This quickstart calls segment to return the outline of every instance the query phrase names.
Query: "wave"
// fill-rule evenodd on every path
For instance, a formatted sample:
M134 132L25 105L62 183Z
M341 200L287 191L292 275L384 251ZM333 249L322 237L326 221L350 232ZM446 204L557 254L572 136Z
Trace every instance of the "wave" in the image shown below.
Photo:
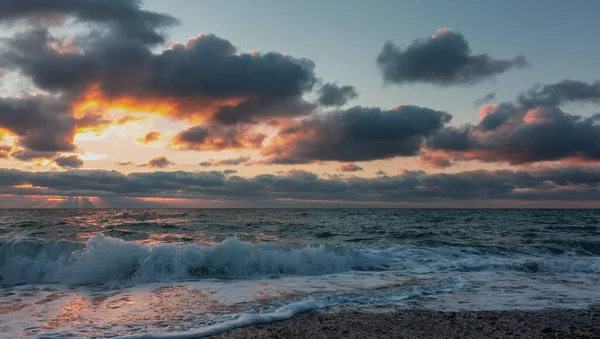
M320 244L299 246L287 244L261 243L255 244L243 242L234 237L213 246L161 244L149 245L126 241L99 234L89 239L85 244L65 241L57 241L34 238L0 238L0 285L6 286L24 284L56 284L79 285L115 283L120 282L141 283L204 279L208 278L237 279L288 276L307 276L339 273L353 270L368 271L399 271L409 274L423 274L441 272L474 271L503 271L507 270L531 273L600 273L600 258L575 256L566 254L550 256L535 256L519 254L500 255L480 249L464 247L428 247L407 245L384 248L369 248Z
M266 243L255 244L245 243L234 237L212 246L158 244L148 245L125 241L98 234L83 244L61 241L45 240L34 238L0 239L0 284L5 285L30 284L52 284L57 283L74 285L97 284L121 281L130 281L138 283L207 278L238 278L267 277L287 275L313 275L326 274L356 270L383 270L388 268L386 259L348 247L337 247L329 245L314 245L300 246Z

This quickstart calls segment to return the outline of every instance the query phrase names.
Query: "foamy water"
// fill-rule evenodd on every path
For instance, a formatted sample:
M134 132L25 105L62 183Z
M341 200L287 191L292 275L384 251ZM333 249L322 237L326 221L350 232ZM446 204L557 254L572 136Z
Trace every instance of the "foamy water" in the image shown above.
M376 309L395 307L449 310L498 310L555 308L581 308L600 303L600 264L598 230L580 221L576 230L563 229L568 225L536 224L552 228L535 236L531 225L522 225L528 230L518 234L506 233L513 241L501 238L503 230L473 227L467 223L461 226L471 228L471 247L458 238L451 243L443 233L445 228L414 222L403 227L399 223L410 219L393 211L363 213L364 226L347 223L346 241L335 240L341 228L320 229L320 219L314 218L313 237L293 235L297 231L289 227L276 238L268 221L254 228L254 240L245 232L239 236L222 237L224 225L233 223L231 215L221 211L211 218L214 225L205 228L191 215L206 212L154 211L154 220L144 211L144 224L125 227L119 215L142 212L122 211L102 218L121 229L120 238L110 229L95 233L85 227L79 230L52 214L44 215L59 225L47 228L45 237L33 237L23 229L39 228L30 221L20 232L0 239L0 337L34 337L53 338L76 337L195 338L246 325L287 319L299 313L317 309L353 307ZM388 224L387 234L403 230L419 241L390 241L373 220ZM174 212L187 223L161 232L152 221L163 224ZM598 213L591 211L570 218L600 220ZM345 212L331 211L329 217L336 225ZM247 220L235 214L235 219L246 225L256 211L250 211ZM432 216L437 224L444 224L443 211ZM189 241L165 241L183 233ZM160 241L130 235L145 232ZM278 222L285 224L286 211L279 215ZM16 230L5 225L0 232L8 233ZM95 232L101 226L90 223Z

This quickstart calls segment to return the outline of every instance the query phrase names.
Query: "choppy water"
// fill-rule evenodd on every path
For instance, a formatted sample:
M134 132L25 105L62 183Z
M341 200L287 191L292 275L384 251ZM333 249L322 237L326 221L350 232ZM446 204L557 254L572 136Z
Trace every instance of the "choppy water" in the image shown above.
M158 337L193 337L217 332L233 327L288 318L301 311L332 307L411 307L462 310L502 309L577 308L600 302L600 210L407 210L379 209L182 210L0 210L0 337Z

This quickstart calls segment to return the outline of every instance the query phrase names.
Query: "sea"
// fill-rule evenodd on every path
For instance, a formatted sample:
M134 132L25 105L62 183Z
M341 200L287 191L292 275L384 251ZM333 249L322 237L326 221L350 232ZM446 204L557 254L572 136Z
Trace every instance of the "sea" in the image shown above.
M0 210L0 338L195 338L222 332L232 328L287 319L303 312L359 309L380 312L401 309L428 309L444 311L535 310L550 308L583 308L600 303L600 210L422 209L73 209L25 210Z

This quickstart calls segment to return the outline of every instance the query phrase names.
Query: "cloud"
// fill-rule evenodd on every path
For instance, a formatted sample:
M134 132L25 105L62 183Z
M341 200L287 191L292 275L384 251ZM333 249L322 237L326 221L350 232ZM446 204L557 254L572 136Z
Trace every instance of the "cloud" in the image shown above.
M265 98L255 97L241 102L235 105L222 107L215 111L214 115L210 119L213 123L225 125L246 124L256 124L262 121L267 122L274 119L289 119L295 117L299 117L308 115L313 112L316 107L314 104L310 103L299 97L295 97L288 99Z
M376 173L377 176L386 176L387 174L386 172L382 170L378 170Z
M83 166L84 162L79 156L75 155L71 155L69 156L61 156L54 159L54 162L59 166L65 168L79 168Z
M10 153L13 149L13 147L12 146L4 145L0 145L0 158L8 158L10 154Z
M86 132L100 132L113 124L123 124L132 120L128 117L116 120L107 113L114 109L133 113L158 114L197 125L178 134L172 148L184 150L210 150L259 148L266 136L245 125L286 123L293 118L307 116L315 112L317 104L305 101L303 95L311 92L318 81L312 61L275 52L261 52L242 53L230 41L211 34L200 34L183 43L172 43L168 49L160 49L159 44L165 42L165 29L178 23L172 16L142 9L139 0L54 0L50 1L24 0L16 2L0 2L0 23L27 24L26 28L0 42L0 68L24 77L47 95L21 98L0 98L0 127L17 136L17 146L25 150L49 153L50 158L61 152L81 151L72 143L76 134ZM155 140L156 134L149 134L139 141L146 143Z
M495 59L487 54L473 54L467 41L461 33L447 29L440 29L431 37L415 40L407 47L403 49L388 41L377 58L377 63L382 73L385 82L400 85L411 83L429 83L440 86L463 85L472 85L493 77L514 68L524 68L529 64L522 55L508 60Z
M165 156L161 155L153 158L144 165L143 166L158 168L164 168L174 164L174 163L168 160Z
M117 36L125 36L137 39L145 43L164 43L164 36L159 30L179 23L176 19L169 15L147 11L140 8L141 2L136 0L20 0L18 1L0 1L0 22L11 22L23 19L28 19L37 25L41 23L48 24L63 24L67 18L75 18L81 22L89 22L106 25L111 29L111 33Z
M358 97L358 94L354 86L340 86L335 83L326 83L319 89L318 94L319 94L318 101L322 106L342 106L350 100Z
M496 92L492 92L485 95L481 98L477 99L474 104L475 107L479 107L492 101L495 100Z
M515 103L503 103L496 105L487 105L481 108L480 116L481 120L478 124L459 127L447 127L429 138L428 149L445 152L448 156L457 160L477 160L489 162L507 162L513 164L518 164L569 159L580 159L586 161L600 160L600 115L585 117L564 112L558 105L570 102L597 102L600 98L600 86L596 83L589 84L573 81L564 81L559 83L535 88L520 95Z
M336 111L325 114L318 114L289 125L280 131L274 138L263 150L263 154L267 156L266 163L279 164L293 164L308 163L316 161L341 161L345 162L384 159L399 156L412 156L417 154L426 138L439 130L453 118L447 113L420 107L407 105L388 110L357 106L344 110Z
M105 111L114 108L166 115L173 118L194 121L211 121L224 124L253 123L280 117L286 118L310 114L315 106L302 100L302 95L312 89L317 80L312 61L272 52L266 53L239 53L232 43L214 35L200 35L191 39L185 44L172 44L170 48L156 53L148 46L137 41L124 40L117 36L91 36L73 47L74 51L63 51L64 39L53 37L47 29L37 29L21 33L8 40L0 57L0 65L16 70L29 77L41 90L66 93L77 103L76 107Z
M49 159L53 158L56 154L55 152L48 152L28 150L28 149L13 148L11 152L10 151L10 156L18 160L25 161L38 160L45 159Z
M352 172L363 171L365 170L361 167L353 163L346 163L348 164L343 164L338 167L338 171L343 172Z
M555 84L543 85L538 85L520 95L517 100L518 104L525 108L529 108L543 106L559 106L566 103L575 102L585 103L588 102L600 104L600 81L589 83L572 80L564 80Z
M76 147L73 143L73 139L76 122L69 114L70 108L64 101L51 97L39 95L20 98L0 98L0 127L7 130L12 134L17 136L17 145L27 148L34 151L45 152L74 151Z
M334 177L329 179L320 178L314 173L303 171L291 171L280 175L266 174L248 178L226 175L219 171L196 172L179 171L123 174L116 171L88 170L75 170L55 172L30 172L18 170L0 169L0 194L12 194L74 196L178 198L219 199L233 201L246 200L250 197L257 201L270 201L295 199L317 201L365 201L389 203L476 200L581 201L600 201L600 168L592 166L537 167L528 171L501 170L495 171L478 170L455 173L428 173L421 171L406 171L399 175L370 178L351 177L347 178ZM34 186L26 189L15 187L25 185Z
M236 174L237 172L236 170L228 169L229 170L225 170L224 169L223 174L228 175Z
M134 163L130 161L119 161L121 162L117 162L117 165L121 166L125 166L134 165Z
M137 141L143 144L147 144L151 143L156 142L160 139L161 135L161 133L156 131L151 131L142 137L138 138Z
M417 165L427 168L445 168L451 166L451 161L449 156L443 153L439 154L435 153L425 153L421 155Z
M218 160L210 159L208 161L204 161L199 163L199 166L205 167L220 166L236 166L244 164L247 164L251 159L250 157L246 156L242 156L235 158Z
M72 142L77 131L94 130L102 130L110 123L99 115L86 113L79 114L76 118L73 114L71 106L67 100L61 97L46 95L31 95L22 97L8 98L0 98L0 128L16 137L16 145L31 153L46 153L50 159L55 153L77 151L77 146ZM18 159L25 159L21 152L17 152L14 157Z
M257 132L253 132L249 127L243 125L231 126L225 126L213 124L207 124L191 127L177 134L171 141L171 147L180 150L218 151L226 149L256 149L261 147L266 135Z

